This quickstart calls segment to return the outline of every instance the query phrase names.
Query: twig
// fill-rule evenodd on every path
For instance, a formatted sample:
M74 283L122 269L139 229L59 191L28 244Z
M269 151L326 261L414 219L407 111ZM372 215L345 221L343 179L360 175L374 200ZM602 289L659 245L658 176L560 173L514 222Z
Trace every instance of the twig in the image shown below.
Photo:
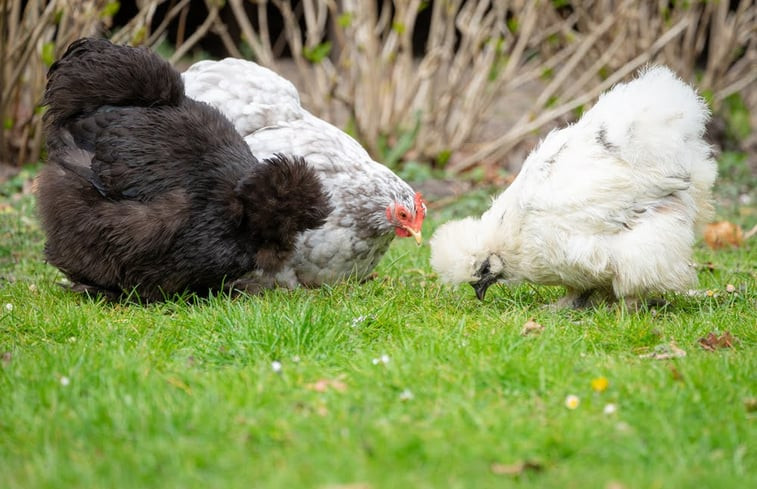
M177 47L169 61L174 64L186 54L199 40L203 38L217 19L219 10L217 6L210 0L206 0L206 4L209 10L208 16L204 22L197 29L184 43Z
M524 136L571 111L595 99L599 94L613 85L644 64L648 62L655 53L679 34L688 25L688 19L682 19L654 43L650 49L631 60L605 80L584 95L543 113L529 123L519 124L515 126L503 136L482 146L479 150L454 165L450 165L449 170L453 172L459 172L465 170L483 158L489 158L496 159L501 157L514 146L517 141Z

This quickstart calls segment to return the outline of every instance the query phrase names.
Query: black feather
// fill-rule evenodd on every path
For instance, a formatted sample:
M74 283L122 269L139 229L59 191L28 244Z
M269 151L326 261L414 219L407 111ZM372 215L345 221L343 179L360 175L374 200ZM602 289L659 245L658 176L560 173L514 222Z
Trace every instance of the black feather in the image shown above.
M259 163L228 120L210 106L185 97L180 76L169 64L148 50L114 45L105 40L83 39L76 41L50 69L45 97L48 109L44 118L49 160L39 177L38 209L47 238L45 250L48 261L59 268L76 284L75 290L99 291L109 296L135 290L146 300L157 300L186 290L202 293L215 290L257 268L273 273L289 256L299 233L321 225L330 211L328 199L315 172L300 159L281 156Z

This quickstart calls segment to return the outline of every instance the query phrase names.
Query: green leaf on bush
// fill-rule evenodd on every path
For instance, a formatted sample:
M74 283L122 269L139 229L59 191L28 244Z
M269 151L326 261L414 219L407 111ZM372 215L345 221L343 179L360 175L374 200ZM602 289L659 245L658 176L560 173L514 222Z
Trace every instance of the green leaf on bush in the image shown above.
M52 42L47 42L42 45L41 58L44 64L49 67L54 63L55 59L55 44Z
M750 135L751 131L750 116L749 111L743 99L739 93L734 93L724 99L725 117L727 124L728 131L732 137L738 141L743 141Z
M133 36L131 41L132 45L137 46L143 43L147 35L147 27L143 26L135 32Z
M331 41L327 41L317 45L313 47L305 47L303 50L303 56L309 61L316 64L321 62L325 58L329 55L332 47Z
M116 15L120 8L120 1L111 1L106 4L100 12L100 18L110 18Z
M448 162L452 154L452 150L446 149L439 152L436 158L436 162L440 168L444 168Z
M398 176L407 181L418 182L430 180L433 176L432 170L430 166L416 161L406 161L398 171Z
M399 128L395 144L389 148L388 139L387 135L380 135L377 144L381 157L383 163L390 168L395 168L405 154L413 147L419 131L421 122L421 111L416 111L414 115L415 117L414 125L411 129L405 128Z
M349 27L352 23L353 19L353 15L352 12L345 12L340 15L339 15L337 19L337 23L340 27L344 28Z
M10 130L12 129L14 125L14 121L12 117L8 117L3 120L3 128L6 130Z
M392 29L399 34L403 34L406 30L406 25L400 22L394 22L392 25Z
M518 32L519 26L519 22L517 18L513 17L507 20L507 26L510 32L514 34Z

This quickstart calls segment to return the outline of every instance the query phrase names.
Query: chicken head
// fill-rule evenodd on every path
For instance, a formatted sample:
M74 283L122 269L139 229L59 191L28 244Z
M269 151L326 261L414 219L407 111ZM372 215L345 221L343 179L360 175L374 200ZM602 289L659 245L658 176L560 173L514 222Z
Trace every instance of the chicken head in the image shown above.
M495 235L487 232L488 228L484 225L480 219L469 217L461 220L448 222L441 226L434 235L431 241L431 263L433 268L438 271L443 282L450 283L469 283L474 289L478 299L483 300L488 288L495 283L504 282L508 279L508 273L505 257L505 247L501 246Z
M409 209L400 202L394 202L387 207L386 212L386 216L390 223L394 226L396 235L400 237L413 237L418 245L420 246L422 242L422 234L421 230L426 211L426 205L420 193L416 192L414 196L413 209Z

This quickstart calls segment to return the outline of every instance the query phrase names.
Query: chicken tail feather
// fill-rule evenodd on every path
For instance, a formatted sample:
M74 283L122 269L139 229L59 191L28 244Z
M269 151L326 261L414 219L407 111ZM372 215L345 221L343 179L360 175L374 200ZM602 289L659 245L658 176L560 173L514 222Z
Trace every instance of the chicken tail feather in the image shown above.
M48 124L62 125L70 118L90 113L100 107L108 105L117 106L129 105L140 106L177 105L184 95L183 83L178 72L167 62L146 49L115 45L105 39L83 38L72 43L61 58L50 67L47 76L47 84L43 102L48 107L44 117Z

